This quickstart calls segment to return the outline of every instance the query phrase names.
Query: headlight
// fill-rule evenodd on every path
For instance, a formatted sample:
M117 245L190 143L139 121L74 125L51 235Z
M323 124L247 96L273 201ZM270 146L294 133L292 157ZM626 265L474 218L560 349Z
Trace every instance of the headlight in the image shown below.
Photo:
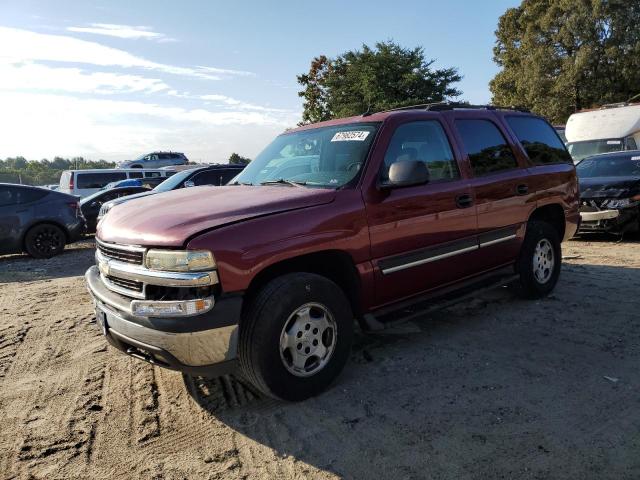
M190 271L195 271L212 270L216 268L215 260L211 252L199 250L184 251L176 250L156 250L152 249L147 251L145 263L146 267L153 270L185 272Z

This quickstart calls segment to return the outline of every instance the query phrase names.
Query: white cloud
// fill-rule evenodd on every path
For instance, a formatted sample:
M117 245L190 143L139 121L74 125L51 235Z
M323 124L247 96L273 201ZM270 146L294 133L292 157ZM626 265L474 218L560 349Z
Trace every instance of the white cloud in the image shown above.
M3 133L3 140L0 144L0 158L17 155L33 158L51 157L55 155L70 156L82 155L90 158L121 159L131 158L134 154L157 149L169 149L183 151L194 160L209 161L226 161L230 152L242 150L242 154L253 156L259 152L273 136L296 123L299 115L249 111L212 111L200 108L189 109L142 102L104 99L81 99L63 95L58 95L0 91L0 103L7 114L0 116L0 129Z
M79 63L102 66L116 66L128 68L138 68L159 71L171 74L198 77L213 80L220 80L221 74L215 75L205 69L214 67L182 67L154 62L131 54L122 50L67 36L45 34L24 30L5 27L0 27L0 62L9 63L40 61ZM225 75L231 75L232 70L227 70Z
M78 68L58 68L37 64L0 64L0 90L13 90L20 91L29 90L103 94L122 93L154 93L168 90L169 86L161 80L134 75L105 72L88 73Z
M73 26L66 29L67 31L109 36L125 39L144 39L164 42L176 40L161 33L153 31L150 27L144 26L135 26L114 24L92 23L85 27L81 27Z
M256 74L252 72L239 70L227 69L218 68L214 67L202 66L198 66L197 68L203 71L215 74L237 76L256 76Z

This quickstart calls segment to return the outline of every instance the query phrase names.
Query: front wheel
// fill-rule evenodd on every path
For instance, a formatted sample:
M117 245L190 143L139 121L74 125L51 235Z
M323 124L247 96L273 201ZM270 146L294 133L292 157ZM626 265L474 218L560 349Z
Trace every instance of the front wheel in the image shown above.
M519 293L526 298L540 298L550 293L556 285L560 273L562 256L560 239L555 228L543 221L530 221L527 226L526 234L516 266L519 277Z
M349 303L341 289L334 283L322 276L306 273L292 273L275 279L265 285L251 301L243 317L240 333L239 350L240 365L247 379L267 395L289 401L299 401L316 395L326 389L342 370L348 358L353 334L353 317Z

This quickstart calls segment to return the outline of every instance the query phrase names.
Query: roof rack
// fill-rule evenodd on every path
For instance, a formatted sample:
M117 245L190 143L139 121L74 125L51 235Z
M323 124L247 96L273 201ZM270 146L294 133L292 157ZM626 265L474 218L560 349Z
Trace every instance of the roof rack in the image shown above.
M420 104L402 107L387 110L383 111L386 112L412 110L441 111L445 111L459 109L474 109L497 110L510 110L530 113L530 110L523 107L513 106L508 107L492 105L479 105L457 102L436 102L432 103Z

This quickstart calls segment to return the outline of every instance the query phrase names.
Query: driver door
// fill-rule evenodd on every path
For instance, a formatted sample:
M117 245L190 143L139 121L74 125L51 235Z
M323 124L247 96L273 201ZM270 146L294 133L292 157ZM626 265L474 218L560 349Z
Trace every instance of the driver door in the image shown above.
M473 267L477 254L477 216L473 189L468 180L461 175L459 156L452 148L449 140L448 127L436 119L405 122L397 126L388 144L380 174L382 183L387 179L390 165L395 162L406 161L421 161L426 163L430 177L429 181L425 184L399 188L379 188L375 194L366 199L366 208L370 232L371 250L374 265L376 306L381 306L399 299L406 298L458 280L475 272Z

